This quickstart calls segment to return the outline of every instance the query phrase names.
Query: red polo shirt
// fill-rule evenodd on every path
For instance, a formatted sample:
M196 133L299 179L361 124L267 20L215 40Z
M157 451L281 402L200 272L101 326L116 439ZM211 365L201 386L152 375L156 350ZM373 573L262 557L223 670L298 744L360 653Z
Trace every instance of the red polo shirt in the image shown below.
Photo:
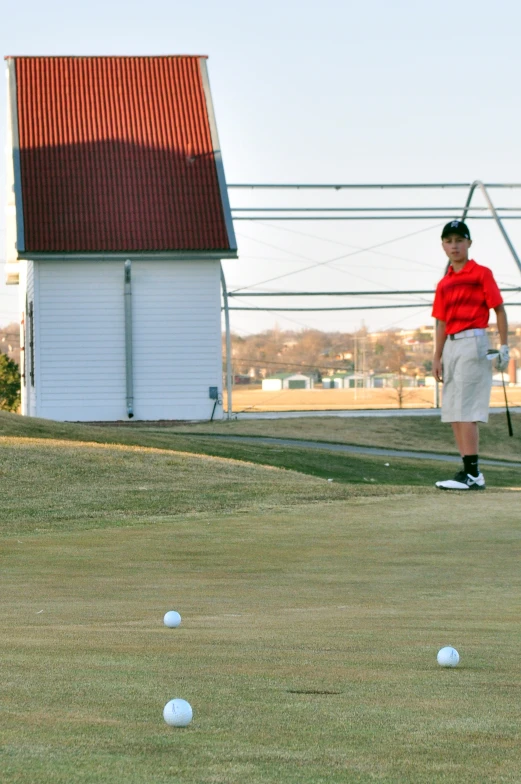
M446 334L451 335L470 328L487 328L489 321L489 311L504 303L501 294L490 269L478 264L473 260L468 260L460 271L456 273L451 266L446 274L438 284L435 296L432 313L433 317L446 323Z

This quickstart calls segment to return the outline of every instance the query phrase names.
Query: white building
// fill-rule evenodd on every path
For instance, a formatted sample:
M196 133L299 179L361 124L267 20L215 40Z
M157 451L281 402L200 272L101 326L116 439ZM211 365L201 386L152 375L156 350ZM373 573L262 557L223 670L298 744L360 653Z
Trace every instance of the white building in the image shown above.
M263 380L262 383L262 391L276 391L284 389L313 389L314 385L313 377L302 374L276 374Z
M22 414L59 420L84 421L203 419L222 416L222 374L220 296L220 259L238 256L204 57L17 57L8 59L9 92L7 238L7 282L20 286L22 353Z
M368 374L357 373L346 374L340 374L322 378L322 385L323 389L351 389L368 387L366 388L372 387L372 376Z

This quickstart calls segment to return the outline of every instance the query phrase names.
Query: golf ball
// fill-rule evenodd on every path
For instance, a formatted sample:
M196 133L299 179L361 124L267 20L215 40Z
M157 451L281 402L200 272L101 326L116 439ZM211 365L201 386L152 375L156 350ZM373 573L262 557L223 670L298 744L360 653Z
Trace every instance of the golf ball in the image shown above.
M164 616L164 623L166 627L173 628L177 628L181 623L181 618L180 614L176 611L168 611Z
M445 667L455 667L458 665L460 657L456 649L450 646L441 648L437 655L437 661L440 666Z
M163 712L163 716L166 723L171 726L182 727L186 727L192 720L193 712L189 703L182 699L171 699L165 706Z

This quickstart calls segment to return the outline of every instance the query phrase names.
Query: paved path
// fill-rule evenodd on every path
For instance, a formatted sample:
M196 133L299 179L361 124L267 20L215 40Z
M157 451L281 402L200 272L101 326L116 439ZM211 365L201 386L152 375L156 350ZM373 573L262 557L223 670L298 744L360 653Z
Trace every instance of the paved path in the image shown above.
M458 456L417 451L396 450L381 448L302 440L283 438L257 437L233 435L211 435L205 434L204 437L210 437L214 439L254 444L281 446L292 446L300 448L316 449L353 454L360 454L394 458L425 459L444 462L460 463L462 459ZM493 466L514 467L521 469L521 462L500 461L480 458L480 464Z

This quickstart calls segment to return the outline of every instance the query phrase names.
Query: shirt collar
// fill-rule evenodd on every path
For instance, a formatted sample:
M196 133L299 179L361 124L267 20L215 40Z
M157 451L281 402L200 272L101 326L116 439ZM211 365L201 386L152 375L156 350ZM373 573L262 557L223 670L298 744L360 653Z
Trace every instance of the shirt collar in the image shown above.
M451 264L449 264L449 268L448 273L450 275L458 274L467 273L472 271L476 265L476 262L472 259L468 259L463 268L457 273L454 270Z

